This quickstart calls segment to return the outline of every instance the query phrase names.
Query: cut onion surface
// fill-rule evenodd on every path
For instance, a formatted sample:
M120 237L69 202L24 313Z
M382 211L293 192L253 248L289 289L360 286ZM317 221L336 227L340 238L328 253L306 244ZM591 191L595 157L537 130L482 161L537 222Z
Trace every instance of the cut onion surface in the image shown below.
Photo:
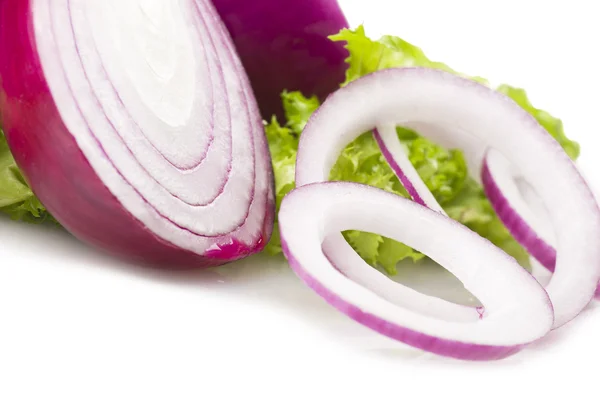
M274 114L283 118L283 111L280 97L282 90L299 91L308 96L317 95L321 100L337 89L344 80L347 66L344 61L348 54L342 43L330 41L327 36L338 33L341 29L349 26L337 0L213 0L214 5L228 28L251 82L264 118L269 121Z
M191 267L216 265L260 251L269 238L273 221L272 171L260 116L247 78L226 30L209 0L96 1L80 0L8 0L0 2L0 105L2 125L14 156L36 195L63 226L79 238L112 253L171 267Z
M550 330L553 323L552 307L546 292L527 271L518 266L515 260L489 242L455 221L409 200L366 185L342 182L328 182L307 185L293 191L283 200L279 214L280 229L283 251L297 275L329 303L356 321L384 335L423 350L450 357L472 360L488 360L504 358L518 351L525 345L542 337ZM361 230L388 236L425 253L453 273L485 306L485 312L480 316L475 308L465 307L424 295L401 285L393 297L384 291L374 291L353 280L350 274L363 272L371 268L363 260L346 262L345 248L331 246L324 252L322 245L327 237L338 236L345 230ZM338 256L333 264L329 257Z
M596 244L600 236L600 212L592 194L574 165L556 141L527 113L509 98L475 82L441 71L423 68L385 69L364 77L333 93L313 115L301 136L297 158L296 179L297 186L326 181L330 170L342 149L362 133L376 127L401 125L405 126L426 125L430 127L417 131L433 141L452 142L455 134L468 145L471 172L481 174L485 152L481 147L493 148L503 154L520 172L548 209L550 222L555 229L557 254L555 272L547 287L555 312L555 327L559 327L575 317L587 304L593 296L600 277L600 246ZM411 224L399 224L397 228L412 228Z

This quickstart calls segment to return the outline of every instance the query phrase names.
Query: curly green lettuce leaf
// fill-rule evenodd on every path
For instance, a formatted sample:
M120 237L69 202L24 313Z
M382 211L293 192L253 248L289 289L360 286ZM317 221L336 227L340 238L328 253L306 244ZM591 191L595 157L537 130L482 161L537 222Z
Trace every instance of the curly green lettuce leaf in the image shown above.
M276 211L276 215L278 213L283 197L295 187L295 166L299 135L288 125L281 126L274 115L270 123L265 123L265 131L270 149L275 181ZM276 221L273 231L273 235L270 240L265 249L269 253L274 255L282 252L279 236L279 231L278 224Z
M430 60L421 49L398 37L385 35L378 40L371 40L366 34L362 25L354 30L348 29L343 29L338 33L328 37L335 42L345 42L345 48L349 51L349 56L346 60L348 67L346 73L346 79L342 86L365 75L384 69L398 67L428 67L443 70L450 73L460 74L447 65L443 63ZM472 79L486 85L488 81L480 77L472 77Z
M562 121L543 110L537 108L532 105L524 89L520 88L516 88L505 84L499 86L496 90L508 96L535 118L562 147L569 156L574 160L578 158L580 154L580 145L576 142L568 138L565 134Z
M342 86L367 74L383 69L397 67L426 67L438 69L474 80L489 86L488 81L484 78L465 75L454 70L446 64L430 60L421 49L397 37L391 36L384 36L378 40L373 40L367 37L363 26L359 26L356 30L342 29L338 34L330 36L331 40L337 42L345 42L345 48L349 51L349 56L346 60L348 67L346 74L346 80ZM535 118L562 147L569 156L574 160L578 158L580 151L580 147L578 143L568 138L565 134L562 121L549 113L533 106L527 96L525 90L504 84L495 89L499 92L505 94Z
M16 164L10 151L2 130L0 130L0 213L4 213L13 219L33 223L39 223L51 219L49 214L41 203L33 193L27 184Z
M454 198L461 190L467 178L468 174L467 165L463 155L459 150L454 149L448 150L422 137L419 137L413 140L404 141L408 148L409 152L409 159L421 178L423 180L438 202L443 205Z
M287 123L288 126L296 136L299 136L303 130L308 120L312 114L320 105L319 99L315 96L306 98L301 92L295 91L292 92L284 91L281 95Z

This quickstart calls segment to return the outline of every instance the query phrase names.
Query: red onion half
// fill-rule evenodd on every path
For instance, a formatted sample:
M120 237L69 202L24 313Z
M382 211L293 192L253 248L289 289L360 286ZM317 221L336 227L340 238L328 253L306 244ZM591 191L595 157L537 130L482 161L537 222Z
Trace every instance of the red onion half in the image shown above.
M208 0L156 0L140 2L69 0L7 0L0 2L0 117L10 147L31 188L57 220L78 238L115 254L172 267L213 266L260 251L271 234L273 215L272 171L261 120L249 83L226 29Z
M574 165L556 141L527 113L509 98L475 82L440 71L423 68L405 68L384 70L361 78L331 95L312 117L301 137L297 157L296 186L327 181L330 170L342 149L363 132L376 127L401 125L405 126L426 125L431 128L417 130L432 141L453 142L455 135L469 143L470 165L478 175L481 171L484 152L478 149L482 145L499 151L517 168L537 193L547 208L552 209L549 216L556 232L557 256L555 273L546 288L555 310L555 327L559 327L575 317L590 302L600 278L600 247L596 243L600 237L600 211L592 194ZM398 224L397 228L414 228L412 223Z

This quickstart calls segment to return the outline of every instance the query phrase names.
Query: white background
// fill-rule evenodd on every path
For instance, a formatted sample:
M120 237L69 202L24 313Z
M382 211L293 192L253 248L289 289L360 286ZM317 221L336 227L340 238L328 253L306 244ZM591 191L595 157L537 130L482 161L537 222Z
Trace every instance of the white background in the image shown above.
M600 305L593 305L577 319L514 357L495 363L471 363L447 360L414 351L380 337L337 313L301 284L279 259L255 258L216 272L169 273L136 269L86 248L64 233L37 226L21 225L0 218L0 398L41 397L248 397L338 397L350 395L422 397L459 394L463 397L540 396L544 393L595 396L598 376L595 364L600 353ZM368 35L396 34L424 48L433 59L443 61L460 71L527 88L535 105L561 116L568 134L582 143L581 165L594 186L600 184L600 98L600 62L598 42L600 30L594 1L522 1L339 0L353 26L364 21Z

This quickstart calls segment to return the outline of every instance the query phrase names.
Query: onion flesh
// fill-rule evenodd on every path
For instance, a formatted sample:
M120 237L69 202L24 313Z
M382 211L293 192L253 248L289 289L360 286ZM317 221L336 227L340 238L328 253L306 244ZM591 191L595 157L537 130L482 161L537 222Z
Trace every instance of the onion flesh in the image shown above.
M260 115L249 83L226 30L214 8L207 0L135 2L68 0L7 0L0 3L0 80L0 105L2 124L12 153L35 193L58 221L78 238L114 254L169 267L204 267L231 261L261 250L271 234L273 215L272 173Z

